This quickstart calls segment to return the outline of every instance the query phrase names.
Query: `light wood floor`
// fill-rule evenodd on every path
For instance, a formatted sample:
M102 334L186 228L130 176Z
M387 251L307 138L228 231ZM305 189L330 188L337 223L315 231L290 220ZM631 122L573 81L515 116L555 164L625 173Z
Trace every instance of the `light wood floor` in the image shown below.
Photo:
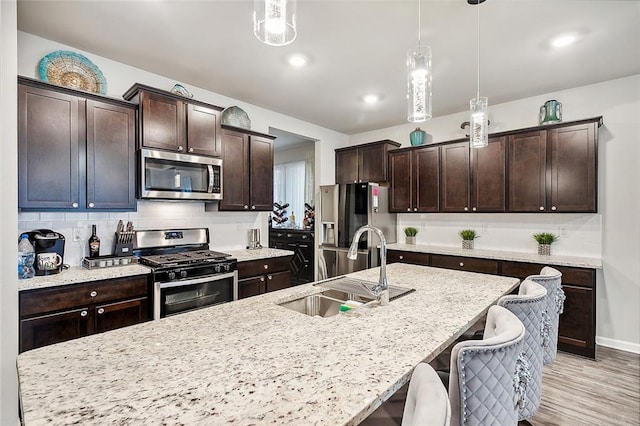
M588 359L559 351L556 361L544 367L543 382L543 393L541 405L537 414L528 421L534 426L561 426L640 425L640 355L598 346L596 360ZM406 385L360 425L367 426L389 426L400 425L406 392Z

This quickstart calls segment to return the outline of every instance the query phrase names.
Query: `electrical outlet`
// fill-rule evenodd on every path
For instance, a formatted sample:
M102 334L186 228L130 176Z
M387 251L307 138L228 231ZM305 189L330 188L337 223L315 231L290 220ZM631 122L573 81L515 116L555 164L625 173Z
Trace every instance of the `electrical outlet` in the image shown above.
M487 234L488 226L487 224L482 224L481 227L481 233L483 234Z
M558 233L560 237L566 237L567 235L567 227L565 226L560 226L558 229Z
M83 240L83 232L82 228L74 228L72 229L73 241L75 242L79 242Z

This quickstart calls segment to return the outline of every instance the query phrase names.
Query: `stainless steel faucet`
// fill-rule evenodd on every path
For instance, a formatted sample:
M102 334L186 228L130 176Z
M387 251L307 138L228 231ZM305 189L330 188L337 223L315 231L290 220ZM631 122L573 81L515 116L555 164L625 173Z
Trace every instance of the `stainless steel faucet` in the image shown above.
M355 232L352 243L348 251L347 256L349 259L354 260L357 258L357 248L359 239L364 232L368 230L374 231L378 236L381 242L380 253L380 258L381 262L379 279L378 284L371 289L368 289L377 299L381 306L387 305L389 302L389 295L388 284L386 274L386 240L382 231L378 228L371 225L364 225Z

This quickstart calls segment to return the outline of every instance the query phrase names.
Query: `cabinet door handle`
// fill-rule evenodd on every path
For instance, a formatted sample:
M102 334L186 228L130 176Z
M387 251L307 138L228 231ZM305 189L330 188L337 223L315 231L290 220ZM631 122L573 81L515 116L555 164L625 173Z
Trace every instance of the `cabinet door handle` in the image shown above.
M469 210L468 207L465 206L464 209L464 211L468 211Z
M464 267L464 263L462 262L460 262L459 265L460 267Z
M556 206L552 206L551 210L555 211L556 210L557 210Z
M78 208L79 206L80 205L76 202L73 202L72 205L73 208Z
M81 315L82 317L86 317L88 314L89 313L85 310L83 310L82 312L81 310Z
M476 211L476 207L474 207L471 209L475 212Z
M179 145L181 146L178 146L178 151L183 151L184 150L183 146Z
M268 264L264 264L263 266L266 271L268 268Z
M411 208L407 208L407 211L410 212L411 210Z
M244 209L248 209L248 205L244 205Z
M403 258L403 255L400 255L399 258L399 260L403 260L404 256Z
M272 280L273 278L273 276L271 275L269 275L267 276L268 280Z
M352 181L355 183L358 183L358 181L356 180Z
M254 205L252 205L251 209L254 210L256 209L256 206Z
M261 278L260 276L260 281L262 282L266 281L265 280L263 275Z
M195 152L194 151L194 149L193 148L189 148L188 152L189 151L191 153Z
M98 314L103 314L104 312L104 308L99 308L98 310Z
M540 211L544 211L544 207L542 206L540 206L539 209Z
M417 212L417 208L414 208L413 211L416 212Z
M91 208L95 207L95 204L92 202L91 201L88 205L90 209Z
M97 296L97 292L95 291L91 291L90 296L91 297L95 297Z

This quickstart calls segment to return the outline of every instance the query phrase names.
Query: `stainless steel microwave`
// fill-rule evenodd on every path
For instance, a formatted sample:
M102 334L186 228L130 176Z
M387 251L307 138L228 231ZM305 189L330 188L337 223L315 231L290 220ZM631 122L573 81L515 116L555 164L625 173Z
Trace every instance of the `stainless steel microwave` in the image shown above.
M194 155L147 149L140 149L140 177L139 198L146 199L200 200L206 201L222 199L223 184L222 179L222 160L218 158L207 157Z

